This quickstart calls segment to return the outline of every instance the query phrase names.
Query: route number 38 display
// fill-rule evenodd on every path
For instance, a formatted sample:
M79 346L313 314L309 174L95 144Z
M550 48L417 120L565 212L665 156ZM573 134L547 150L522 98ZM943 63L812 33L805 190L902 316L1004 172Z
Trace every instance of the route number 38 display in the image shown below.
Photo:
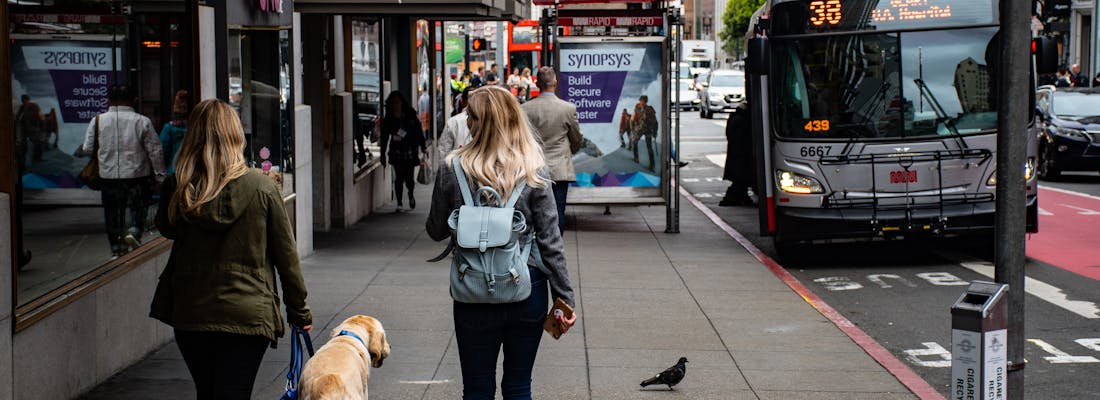
M816 0L809 3L810 16L809 17L811 24L815 26L822 26L826 23L830 25L838 25L841 21L843 15L841 9L841 0Z

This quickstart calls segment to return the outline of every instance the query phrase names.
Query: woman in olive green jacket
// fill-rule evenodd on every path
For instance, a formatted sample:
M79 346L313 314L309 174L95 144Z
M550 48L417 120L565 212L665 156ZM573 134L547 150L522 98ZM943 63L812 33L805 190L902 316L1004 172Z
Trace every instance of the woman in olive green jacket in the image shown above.
M186 135L177 159L176 173L164 183L156 224L162 235L174 241L170 257L155 292L150 315L174 327L177 344L194 379L199 399L248 399L265 349L284 334L285 326L280 312L276 273L281 283L289 323L310 330L312 321L291 226L278 189L270 178L246 166L243 156L245 140L237 113L228 105L216 100L206 100L196 106L188 122L190 133Z

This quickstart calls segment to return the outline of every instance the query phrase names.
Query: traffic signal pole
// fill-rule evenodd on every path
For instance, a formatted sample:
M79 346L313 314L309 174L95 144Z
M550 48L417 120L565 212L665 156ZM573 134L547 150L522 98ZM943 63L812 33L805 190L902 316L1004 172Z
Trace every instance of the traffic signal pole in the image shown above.
M1032 3L1027 1L1001 0L1000 34L1001 38L1000 60L988 60L989 63L998 63L997 86L999 93L997 150L995 236L995 281L1009 285L1008 312L1008 399L1024 399L1024 344L1025 340L1024 307L1026 204L1025 158L1028 135L1029 100L1035 94L1029 75L1031 68L1029 56L1030 45L1029 30L1031 15L1029 7Z

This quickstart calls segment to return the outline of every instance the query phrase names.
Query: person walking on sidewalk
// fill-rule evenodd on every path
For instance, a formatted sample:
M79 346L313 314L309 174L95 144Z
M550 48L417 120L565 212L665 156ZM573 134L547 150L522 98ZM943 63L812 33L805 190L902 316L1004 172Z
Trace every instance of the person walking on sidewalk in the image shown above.
M101 197L105 220L105 226L113 256L118 257L139 246L145 229L145 221L154 185L164 180L166 172L162 146L149 118L136 112L132 107L137 97L128 85L115 85L108 90L109 107L107 112L97 115L88 125L82 149L90 155L94 150L97 139L99 144L98 154L91 154L99 159L99 174L102 179Z
M752 200L747 193L748 188L755 183L752 147L751 117L748 102L742 102L729 117L726 125L725 134L727 142L726 162L724 166L723 179L731 182L723 199L719 202L719 206L745 206L752 205Z
M279 310L276 277L281 284L288 322L309 332L312 328L311 310L306 304L307 292L300 268L293 231L278 188L272 179L246 165L243 155L245 139L238 115L228 104L218 100L206 100L195 105L178 158L176 174L165 181L155 223L163 236L174 241L168 263L160 277L151 306L150 316L173 327L177 344L195 384L198 399L249 399L264 352L285 333L286 328Z
M564 253L564 244L557 226L555 206L543 156L523 117L517 101L507 90L497 86L490 86L469 93L468 113L473 141L452 154L441 164L425 229L433 240L440 241L450 238L452 234L448 221L450 214L464 203L452 164L454 157L461 157L462 170L474 181L472 187L490 186L499 193L510 194L522 179L527 183L514 207L525 216L538 249L527 262L531 280L531 295L524 301L501 304L477 304L454 302L453 314L462 375L464 400L490 400L495 398L497 356L503 346L504 355L501 391L505 400L531 400L532 370L543 332L542 325L548 310L547 285L554 298L560 298L571 306L575 305ZM565 332L577 321L575 313L572 318L558 317ZM535 266L538 261L545 265L548 275Z
M461 94L456 109L460 110L458 113L446 121L445 128L440 136L437 148L440 160L445 159L451 152L460 148L469 143L470 139L470 133L468 125L468 116L464 110L468 101L468 96L469 90L464 90Z
M540 96L523 104L522 108L540 141L551 180L555 201L557 208L559 230L564 233L565 223L565 209L569 184L575 181L575 174L572 157L581 147L584 140L580 130L575 105L558 98L555 93L558 86L556 73L553 68L544 66L538 69L536 83L540 91Z
M403 189L408 188L409 207L415 210L416 204L414 195L415 179L415 168L420 165L419 153L426 151L425 137L421 128L421 123L415 111L407 100L398 91L394 91L387 98L384 118L381 123L381 138L380 142L381 150L384 155L382 159L383 165L392 164L394 168L394 187L398 209L402 209L403 201Z

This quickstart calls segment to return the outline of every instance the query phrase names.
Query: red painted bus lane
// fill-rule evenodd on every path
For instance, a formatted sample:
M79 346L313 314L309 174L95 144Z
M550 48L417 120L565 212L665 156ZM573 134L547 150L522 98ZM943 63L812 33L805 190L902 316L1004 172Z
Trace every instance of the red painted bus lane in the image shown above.
M1027 242L1027 256L1043 262L1095 280L1100 280L1100 246L1097 242L1100 237L1100 198L1054 188L1040 187L1039 202L1040 209L1039 224L1039 233L1032 235Z

